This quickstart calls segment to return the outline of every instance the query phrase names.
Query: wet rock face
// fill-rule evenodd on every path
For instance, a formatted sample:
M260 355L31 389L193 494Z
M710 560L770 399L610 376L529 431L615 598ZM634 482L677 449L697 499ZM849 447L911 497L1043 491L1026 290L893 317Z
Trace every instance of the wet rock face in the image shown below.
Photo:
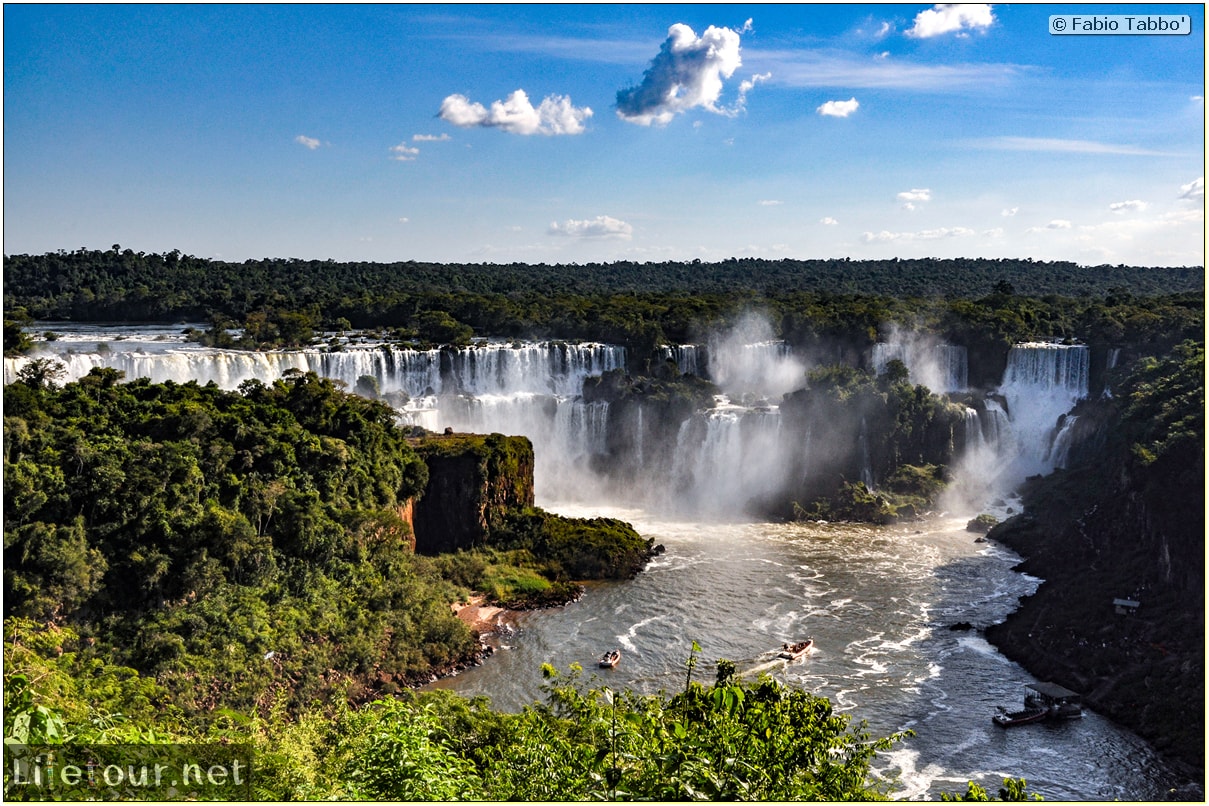
M414 505L413 524L416 552L426 554L435 554L483 544L488 540L492 524L501 520L508 512L534 506L534 457L532 445L526 437L508 437L501 435L456 435L426 436L413 445L428 465L429 479L424 494Z

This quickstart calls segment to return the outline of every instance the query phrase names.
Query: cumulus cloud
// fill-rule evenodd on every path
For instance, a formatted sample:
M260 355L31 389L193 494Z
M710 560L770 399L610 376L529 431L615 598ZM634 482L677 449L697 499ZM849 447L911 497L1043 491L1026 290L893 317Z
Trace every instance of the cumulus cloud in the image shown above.
M1011 217L1016 215L1020 208L1018 207L1006 208L1000 213L1004 217Z
M914 232L897 232L881 231L880 233L864 232L861 237L865 243L883 243L940 240L949 238L970 236L976 234L974 230L964 227L946 227Z
M783 204L783 202L779 200L761 200L757 203L762 206L777 206Z
M846 101L840 101L836 100L828 101L816 108L816 112L824 116L830 116L843 118L848 116L857 110L859 106L859 102L854 97Z
M828 216L820 219L820 223L824 225L831 226L838 225L839 221L832 217Z
M639 85L618 91L616 98L617 115L624 120L642 125L666 124L679 114L698 107L719 114L731 116L738 114L744 107L746 93L760 81L768 79L770 74L757 75L741 83L737 104L729 108L718 105L725 79L729 79L741 64L740 49L740 34L750 30L750 21L738 31L723 27L710 26L699 38L689 25L678 22L669 28L667 38L645 72Z
M413 142L439 142L448 141L452 139L449 134L443 133L438 135L420 134L415 134L412 138Z
M913 189L898 193L896 198L900 201L907 202L925 202L931 200L931 190L926 188L924 189Z
M580 220L569 219L561 223L553 222L549 225L548 234L554 235L589 238L614 238L628 240L632 237L633 227L624 221L608 216L598 216L594 219Z
M956 31L964 35L965 30L985 30L995 21L990 4L936 4L932 8L919 13L915 18L913 27L907 32L909 36L920 38L928 38Z
M1181 186L1179 198L1204 203L1204 177L1202 176L1187 184Z
M1146 202L1139 200L1130 200L1122 202L1111 203L1108 208L1115 213L1122 213L1130 211L1143 211L1149 206Z
M401 143L390 148L392 155L392 159L398 161L414 161L420 152L419 148L409 147L405 143Z
M321 144L320 140L303 135L299 135L294 138L294 142L304 146L311 151L319 148Z
M535 109L524 90L518 89L503 100L493 102L489 109L458 93L444 98L438 115L448 122L461 127L477 127L498 128L509 133L525 135L541 134L546 135L581 134L584 130L584 121L593 114L589 107L575 107L568 96L551 95L546 97Z

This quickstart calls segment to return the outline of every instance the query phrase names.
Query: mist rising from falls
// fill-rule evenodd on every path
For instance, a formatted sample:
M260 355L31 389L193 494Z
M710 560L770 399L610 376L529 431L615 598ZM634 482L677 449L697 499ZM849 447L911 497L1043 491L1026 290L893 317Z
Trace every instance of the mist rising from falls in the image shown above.
M931 334L908 331L893 324L885 341L872 345L870 361L876 375L884 374L887 364L892 360L899 360L907 367L909 381L913 384L921 384L938 394L964 391L968 384L967 350L964 346L946 344Z
M710 339L708 349L708 377L715 383L733 400L740 400L744 395L774 400L804 385L807 366L796 357L785 343L774 338L772 327L764 317L750 313L744 315L734 326Z

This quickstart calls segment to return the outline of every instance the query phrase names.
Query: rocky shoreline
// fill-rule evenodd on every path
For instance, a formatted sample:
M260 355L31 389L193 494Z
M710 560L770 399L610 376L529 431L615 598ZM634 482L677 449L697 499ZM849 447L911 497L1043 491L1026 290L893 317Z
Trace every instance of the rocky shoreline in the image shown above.
M986 639L1040 680L1052 681L1081 693L1087 706L1141 736L1199 785L1198 793L1172 792L1173 797L1203 799L1204 786L1204 615L1190 609L1184 598L1160 589L1137 591L1122 587L1129 575L1114 571L1119 564L1090 562L1066 542L1043 534L1036 522L1024 518L1008 521L990 536L1027 558L1015 569L1046 580L1003 622L986 628ZM1137 596L1143 603L1136 613L1117 613L1112 601L1122 596Z

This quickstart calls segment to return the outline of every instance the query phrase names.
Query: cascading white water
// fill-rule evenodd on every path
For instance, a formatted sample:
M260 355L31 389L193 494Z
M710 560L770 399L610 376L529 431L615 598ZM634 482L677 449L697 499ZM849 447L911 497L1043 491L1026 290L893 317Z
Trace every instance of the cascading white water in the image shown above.
M530 343L517 346L497 343L454 349L420 351L383 346L350 348L333 352L320 349L256 352L186 347L154 352L122 350L119 345L104 352L59 352L50 356L64 363L67 382L85 376L93 367L109 367L123 371L128 379L146 377L157 383L164 381L214 383L225 389L234 389L250 378L271 384L289 370L311 372L346 383L351 389L362 376L374 377L382 394L402 392L411 397L457 393L476 395L531 393L578 396L584 379L625 365L625 348L601 344ZM5 358L5 383L10 383L29 358Z
M1054 437L1048 452L1047 457L1053 468L1058 469L1066 467L1074 440L1074 426L1078 419L1075 415L1067 414L1063 420Z
M908 378L912 383L921 384L938 394L964 391L968 385L968 368L966 347L936 342L934 338L910 335L911 339L901 335L897 341L875 343L871 348L870 362L876 375L881 375L890 361L896 359L902 362L908 371Z
M1070 451L1075 418L1067 413L1088 394L1089 352L1087 346L1044 343L1022 343L1010 349L1004 375L996 396L984 398L984 410L977 428L972 428L970 413L966 415L967 429L966 449L956 463L957 484L950 497L951 506L958 500L977 506L991 498L1008 494L1030 475L1048 473L1065 465Z
M587 501L601 492L598 458L621 449L631 453L610 459L632 469L632 477L614 480L613 491L636 501L670 498L676 509L740 515L748 500L766 495L788 480L810 478L814 459L801 447L810 434L785 433L774 395L803 386L805 364L777 339L744 340L769 335L768 326L750 322L711 341L709 373L727 392L715 406L682 422L674 455L653 447L669 423L655 423L643 404L632 406L623 423L611 417L607 402L586 403L579 395L585 378L625 366L625 349L604 344L490 343L466 348L424 351L402 350L383 345L254 353L92 334L90 343L65 335L49 354L65 363L68 380L79 378L95 366L114 367L133 379L211 382L232 390L250 378L270 383L289 370L311 371L341 381L352 391L375 390L398 410L402 421L436 431L497 432L529 436L535 447L537 494L542 501ZM1002 492L1027 475L1063 465L1069 450L1071 417L1055 441L1058 419L1087 393L1087 347L1027 343L1012 349L999 394L968 413L963 465ZM936 355L949 355L946 386L964 381L964 351L941 344L914 348L904 340L874 347L874 365L896 355L923 357L937 368ZM12 381L27 358L5 359L5 383ZM675 357L688 368L704 354L687 349ZM620 442L610 438L609 427L626 428L631 434ZM873 481L867 459L860 474L868 485ZM862 431L861 457L868 455L867 435ZM374 383L357 385L367 375Z
M1013 440L1016 446L1014 461L1025 475L1050 472L1055 468L1050 458L1050 449L1060 417L1070 411L1077 402L1088 396L1090 350L1084 345L1068 345L1045 343L1026 343L1014 346L1009 352L1007 366L999 390L1006 401Z
M681 423L671 470L671 501L664 502L666 510L707 514L717 516L741 516L748 501L771 492L770 486L786 478L795 463L797 450L782 431L780 411L774 407L754 409L733 405L723 399L715 408L700 412Z
M699 346L690 344L686 345L664 345L659 349L664 360L669 360L675 363L681 374L691 374L699 377L703 375L704 367Z

